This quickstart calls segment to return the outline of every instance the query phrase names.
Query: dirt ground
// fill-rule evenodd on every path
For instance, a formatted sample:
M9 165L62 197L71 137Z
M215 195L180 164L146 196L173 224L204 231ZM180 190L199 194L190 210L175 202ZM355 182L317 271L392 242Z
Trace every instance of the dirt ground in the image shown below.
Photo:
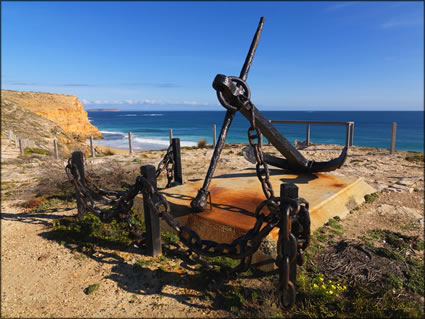
M40 194L44 179L52 173L56 179L67 179L64 170L67 160L55 160L41 156L18 157L14 150L2 145L2 155L1 244L1 317L41 318L48 317L96 317L100 318L135 317L227 317L231 314L206 296L204 282L194 270L181 264L181 260L173 259L161 270L158 265L164 265L159 259L140 268L136 264L151 258L142 255L136 247L118 250L102 248L89 256L49 238L52 220L77 214L75 206L40 213L21 207L22 203ZM424 237L424 162L407 162L406 158L414 153L398 151L392 156L388 150L353 146L344 166L331 174L361 177L378 192L377 201L366 203L351 212L341 223L344 230L343 239L356 239L370 229L386 229L412 236ZM153 151L144 153L110 155L86 160L88 168L116 175L119 168L136 176L140 165L149 164L157 165L164 155L165 151ZM184 182L205 176L213 149L182 149ZM224 150L215 175L240 171L254 165L246 161L241 154L242 145L230 145ZM301 151L307 158L320 161L336 157L342 149L338 145L313 145ZM232 283L238 285L261 286L262 278L249 281L238 279ZM87 287L99 283L98 289L87 295ZM278 154L268 145L264 150L271 154Z

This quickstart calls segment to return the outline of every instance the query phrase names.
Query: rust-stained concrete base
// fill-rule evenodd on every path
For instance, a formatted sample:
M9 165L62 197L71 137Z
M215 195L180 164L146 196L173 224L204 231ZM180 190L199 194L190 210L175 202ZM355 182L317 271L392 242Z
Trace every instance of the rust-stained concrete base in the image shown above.
M202 239L205 239L229 243L246 232L254 226L256 220L253 214L258 204L265 199L261 186L254 169L247 169L245 173L228 174L215 177L212 181L209 188L212 200L212 209L207 208L203 213L193 213L190 206L191 201L202 186L203 180L192 181L180 186L162 190L161 193L165 195L170 204L172 214L182 223L196 231ZM360 178L354 177L338 176L322 173L295 175L280 170L272 170L270 179L276 196L279 196L281 183L295 183L299 188L299 195L310 203L311 231L315 230L327 222L329 218L337 216L344 218L350 210L361 204L364 200L364 195L375 192L373 188L368 185ZM254 262L276 256L275 245L279 231L276 227L269 235L254 258ZM163 230L171 230L164 222L160 222ZM140 198L135 204L140 206Z

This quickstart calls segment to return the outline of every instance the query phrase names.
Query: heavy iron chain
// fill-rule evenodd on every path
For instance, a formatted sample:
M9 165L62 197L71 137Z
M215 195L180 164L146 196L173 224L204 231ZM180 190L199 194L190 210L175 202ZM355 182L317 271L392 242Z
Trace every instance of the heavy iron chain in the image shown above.
M172 186L172 182L174 178L174 168L175 164L173 156L173 149L172 144L170 144L164 157L160 162L158 165L156 172L157 179L164 169L165 170L167 175L167 184L164 188L168 188Z
M248 139L251 147L253 148L256 160L256 173L262 187L265 196L270 206L275 207L278 205L277 201L281 202L283 214L281 217L279 237L277 245L277 258L276 262L280 269L279 278L279 283L281 291L281 302L284 307L289 308L295 304L296 292L295 283L290 280L291 264L294 265L294 262L301 266L304 262L304 257L303 252L309 244L310 234L310 219L308 209L308 202L301 198L296 199L282 198L279 200L274 196L274 191L270 179L270 174L268 166L264 160L262 148L263 144L262 133L256 126L255 121L255 107L246 94L239 95L239 99L244 107L251 111L250 126L248 130Z
M127 221L132 235L143 241L143 235L140 229L130 224L131 210L134 198L140 191L153 213L164 219L170 227L174 229L180 240L189 250L186 255L193 258L197 262L210 269L218 265L222 273L226 278L247 270L251 264L252 256L258 249L263 239L276 227L281 228L278 244L278 256L276 262L280 269L280 286L282 290L282 306L291 307L295 301L295 284L289 280L290 265L295 259L300 266L303 260L302 253L308 245L310 233L310 222L308 210L308 203L301 199L278 198L274 196L267 164L263 160L261 133L255 126L254 106L251 104L253 114L249 131L250 144L256 149L257 166L256 164L257 175L262 184L267 199L258 205L255 213L256 221L253 227L245 234L237 238L230 244L201 239L195 231L183 225L171 215L168 201L153 186L144 176L138 176L135 183L125 192L106 191L98 187L87 178L83 179L69 159L66 169L68 177L74 185L78 194L77 199L84 209L99 217L102 222L110 222L115 218ZM232 268L217 262L207 262L202 256L212 257L221 256L240 260L239 266ZM171 145L160 163L156 172L157 177L164 168L168 168L169 163L173 163ZM113 207L107 210L95 205L96 200L103 205L109 205ZM267 215L262 211L266 208L269 212ZM283 208L283 214L281 213L280 204ZM258 143L253 142L258 137ZM254 136L253 131L257 131Z

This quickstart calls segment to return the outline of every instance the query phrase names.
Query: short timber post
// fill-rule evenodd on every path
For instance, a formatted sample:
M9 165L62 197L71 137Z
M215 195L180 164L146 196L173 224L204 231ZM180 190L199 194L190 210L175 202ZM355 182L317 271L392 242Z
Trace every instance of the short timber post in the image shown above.
M286 184L282 182L280 189L280 197L283 198L298 199L298 188L295 184L291 183ZM290 249L290 245L283 245L282 241L284 240L283 236L285 227L283 218L278 225L280 226L279 233L279 237L278 241L282 244L280 246L282 250L280 255L284 257L286 256L290 256L290 254L297 254L297 251L293 252L288 252L284 250ZM296 262L296 258L294 258L294 261L289 264L290 269L289 278L288 278L295 286L296 280L296 268L297 264ZM282 272L284 271L283 266L283 259L282 261L282 266L279 267L279 283L283 283L285 281L283 277L285 274ZM287 204L282 201L281 200L280 209L283 214ZM288 220L289 225L292 223ZM288 235L290 238L290 233Z
M350 142L349 146L353 146L354 132L354 122L350 122Z
M154 257L158 256L162 254L161 240L160 233L160 221L159 216L152 212L145 198L146 194L143 194L144 198L143 202L144 208L144 216L146 228L147 252L148 255ZM153 186L156 191L157 185L155 167L152 165L142 165L141 168L141 173Z
M94 149L93 136L90 136L90 143L91 157L94 158L95 158L95 153Z
M17 148L19 147L18 136L16 135L14 135L15 145L16 149Z
M392 124L392 130L391 141L391 145L390 154L393 154L395 152L396 136L397 124L398 123L394 122Z
M71 160L72 164L76 169L81 181L84 186L86 183L85 179L84 164L84 156L82 152L80 151L76 151L72 153ZM76 191L76 197L78 214L78 218L81 219L87 214L87 212L84 207L79 203L81 202L80 197L80 192Z
M24 155L24 147L22 138L19 138L19 142L20 154L23 155Z
M129 146L129 153L131 154L133 153L132 138L132 133L130 132L128 132Z
M213 124L213 147L215 150L216 142L216 124Z
M55 159L59 159L58 148L57 141L55 137L53 140L54 151Z
M172 143L173 135L173 131L170 127L169 132L169 141L171 145Z
M173 138L172 141L173 158L174 164L174 182L181 185L183 184L182 173L181 160L180 143L180 139L178 138Z
M310 123L307 123L306 130L306 145L309 146L310 144Z

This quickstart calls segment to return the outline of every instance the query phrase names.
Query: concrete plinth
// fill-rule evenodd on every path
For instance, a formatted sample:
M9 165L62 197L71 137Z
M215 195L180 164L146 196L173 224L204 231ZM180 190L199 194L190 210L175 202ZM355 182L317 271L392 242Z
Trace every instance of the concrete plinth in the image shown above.
M195 213L191 210L190 203L202 186L203 180L192 181L182 185L160 191L166 198L170 204L172 214L182 223L196 231L202 239L205 239L229 243L246 232L254 226L256 220L254 214L257 205L265 199L261 186L254 169L248 169L245 173L228 174L216 177L212 180L209 190L211 194L211 210L208 204L205 212ZM295 175L286 173L281 170L272 170L270 179L276 196L279 196L280 184L285 183L295 183L299 189L299 196L307 200L310 205L311 231L315 230L327 222L329 218L337 216L344 218L350 210L358 206L364 201L364 195L375 192L373 188L368 185L360 178L354 177L338 176L322 173ZM278 237L279 228L275 228L267 237L264 244L255 257L254 261L264 260L270 256L275 257L275 243ZM164 221L161 228L170 230Z

